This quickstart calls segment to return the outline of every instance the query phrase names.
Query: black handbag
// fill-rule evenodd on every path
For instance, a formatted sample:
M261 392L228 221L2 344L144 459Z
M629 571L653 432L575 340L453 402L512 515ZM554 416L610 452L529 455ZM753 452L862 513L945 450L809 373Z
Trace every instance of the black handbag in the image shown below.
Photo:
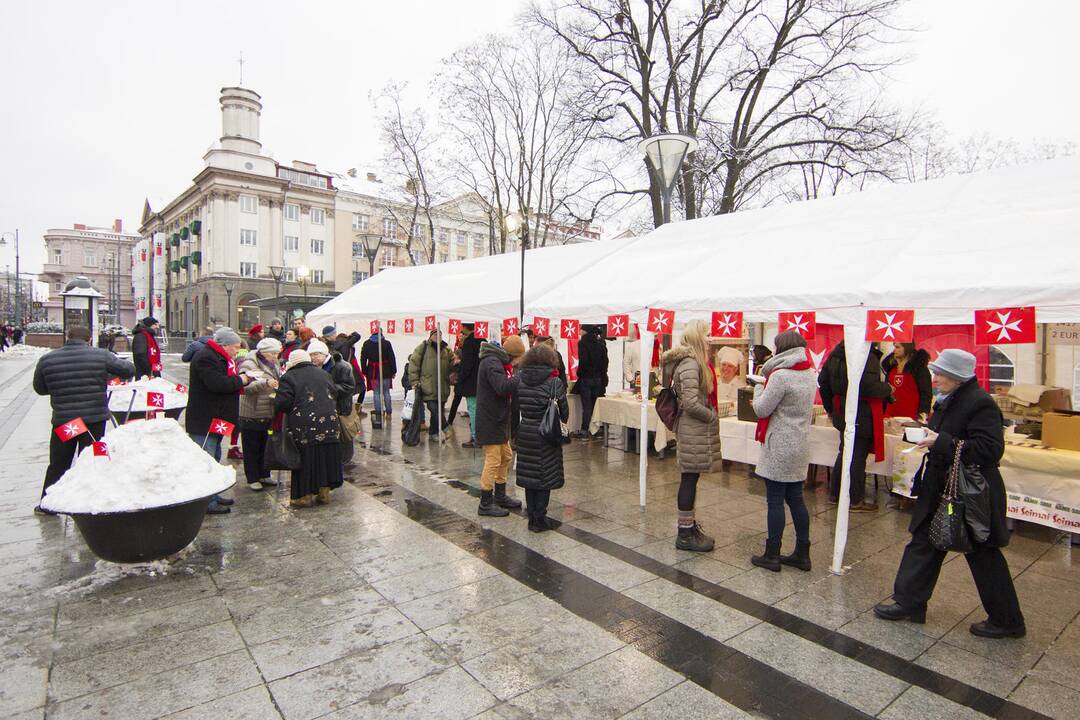
M268 439L264 453L264 467L269 470L294 470L299 468L301 464L300 452L294 440L287 430L287 415L283 415L281 430L275 431L272 426L268 431Z
M549 399L544 414L541 419L539 427L539 434L541 439L547 443L553 445L562 445L564 436L562 428L562 424L557 399L557 389Z
M411 418L403 427L401 431L401 439L404 446L414 447L420 444L420 440L423 411L423 394L421 388L422 383L418 381L413 387L414 399ZM420 367L418 375L422 381L423 364L426 353L427 342L425 342L419 363ZM439 372L439 368L437 363L435 372Z
M978 465L960 462L959 458L964 442L958 440L956 453L958 468L957 495L964 504L966 523L973 543L986 543L990 535L991 511L990 497L987 480Z
M660 420L670 431L675 431L677 421L681 411L678 398L672 387L674 376L674 369L672 375L668 380L668 384L658 393L655 403L655 409Z
M941 551L950 551L966 553L973 549L967 523L965 502L959 497L958 487L962 464L960 457L963 443L957 443L954 459L948 474L944 490L939 499L939 503L929 527L929 539L932 546Z

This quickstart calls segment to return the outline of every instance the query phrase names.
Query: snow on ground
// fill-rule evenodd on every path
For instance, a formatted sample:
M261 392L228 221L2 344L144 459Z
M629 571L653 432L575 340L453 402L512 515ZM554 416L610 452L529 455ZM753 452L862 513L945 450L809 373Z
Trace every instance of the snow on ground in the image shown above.
M235 469L219 464L191 440L175 419L160 418L149 421L137 421L106 430L105 440L109 449L109 456L94 456L92 447L87 447L80 453L72 467L48 491L42 502L43 508L62 513L98 513L132 511L190 501L224 491L235 482Z

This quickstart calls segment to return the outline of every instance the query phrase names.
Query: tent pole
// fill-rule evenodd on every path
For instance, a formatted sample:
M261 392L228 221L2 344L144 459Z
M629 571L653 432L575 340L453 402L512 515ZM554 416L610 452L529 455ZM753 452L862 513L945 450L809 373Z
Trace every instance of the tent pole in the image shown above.
M642 509L646 507L648 429L648 416L649 374L654 337L654 333L639 327L639 337L640 347L639 358L641 385L640 418L638 443L639 455L639 504Z
M851 476L850 471L854 448L859 398L859 384L868 356L870 345L865 339L865 325L848 320L844 325L845 352L848 383L848 391L846 395L844 411L843 453L832 565L830 569L833 574L843 575L843 558L846 546L849 520ZM865 476L858 480L865 483Z
M437 313L435 317L436 337L436 361L435 365L436 385L437 428L439 435L439 442L442 442L443 425L441 391L441 331Z

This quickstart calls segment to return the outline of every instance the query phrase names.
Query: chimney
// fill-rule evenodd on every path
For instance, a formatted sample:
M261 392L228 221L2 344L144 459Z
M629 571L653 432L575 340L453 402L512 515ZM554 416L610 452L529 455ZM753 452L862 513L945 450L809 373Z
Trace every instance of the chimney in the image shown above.
M356 178L358 173L356 168L349 168L347 172L347 175L352 178Z
M122 225L122 219L114 219L113 231L118 234L123 232Z
M367 173L367 180L370 182L377 182L377 178L375 173L369 173L371 172Z

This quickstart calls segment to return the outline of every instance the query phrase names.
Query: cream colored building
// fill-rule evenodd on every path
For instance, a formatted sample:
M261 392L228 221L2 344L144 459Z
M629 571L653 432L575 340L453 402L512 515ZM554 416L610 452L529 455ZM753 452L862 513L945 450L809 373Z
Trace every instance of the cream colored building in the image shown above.
M132 295L132 272L135 262L133 250L140 239L138 235L124 232L121 220L115 220L112 227L95 227L77 223L71 228L53 228L45 232L46 258L39 279L49 285L49 299L43 303L48 321L60 323L63 319L63 306L60 294L69 282L79 276L86 276L103 296L101 306L101 325L118 324L131 328L135 322L139 307Z

